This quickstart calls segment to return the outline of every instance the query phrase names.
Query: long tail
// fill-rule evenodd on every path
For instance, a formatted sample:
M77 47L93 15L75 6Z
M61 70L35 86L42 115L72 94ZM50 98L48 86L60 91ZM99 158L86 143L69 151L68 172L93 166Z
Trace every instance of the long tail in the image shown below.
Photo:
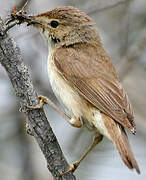
M104 120L105 127L106 127L111 138L111 139L114 143L122 159L126 166L130 169L136 169L137 173L140 174L140 171L137 163L132 152L128 138L124 129L121 125L118 124L113 120L105 115L102 115L102 117Z
M128 168L132 169L136 169L137 173L140 174L140 171L137 163L132 152L129 141L128 142L128 138L124 129L122 129L119 127L121 130L121 136L117 139L113 139L114 142L122 159L127 166Z

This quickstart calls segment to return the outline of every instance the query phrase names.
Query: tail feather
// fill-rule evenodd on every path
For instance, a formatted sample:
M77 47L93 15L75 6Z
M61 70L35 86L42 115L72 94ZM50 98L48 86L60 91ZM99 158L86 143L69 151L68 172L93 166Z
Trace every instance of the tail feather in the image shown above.
M113 141L122 159L126 166L130 169L136 169L137 173L140 174L140 171L137 163L135 159L129 143L128 138L125 131L123 127L110 118L105 115L102 115L102 117L104 121L105 126L107 129L112 141Z
M137 173L140 174L140 171L137 163L134 157L133 153L131 149L130 144L128 140L128 138L124 129L122 129L121 132L121 136L117 139L114 140L114 142L121 157L125 164L130 169L136 169Z

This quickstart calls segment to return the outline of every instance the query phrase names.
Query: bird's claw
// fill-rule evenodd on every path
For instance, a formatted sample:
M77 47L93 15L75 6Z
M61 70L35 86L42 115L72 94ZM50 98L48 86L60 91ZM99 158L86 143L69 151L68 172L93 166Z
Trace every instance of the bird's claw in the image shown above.
M60 176L62 176L66 174L71 172L74 173L74 172L77 168L79 166L79 162L75 162L75 163L69 165L69 166L68 170L63 173L60 174Z
M24 106L31 110L36 109L42 109L44 104L47 104L47 98L44 96L38 96L39 100L39 103L37 105L33 106L27 105L27 104Z

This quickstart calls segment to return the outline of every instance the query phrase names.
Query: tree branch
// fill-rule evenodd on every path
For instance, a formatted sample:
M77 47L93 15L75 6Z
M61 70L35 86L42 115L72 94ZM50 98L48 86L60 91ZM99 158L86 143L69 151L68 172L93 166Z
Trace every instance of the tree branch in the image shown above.
M5 69L7 73L15 91L16 95L20 100L20 104L22 109L25 110L25 113L28 118L28 122L29 126L30 127L34 137L43 153L46 159L48 168L52 174L55 180L76 180L75 176L71 173L65 174L64 176L60 176L60 174L64 172L67 169L68 165L67 161L65 159L57 140L47 119L43 110L44 109L35 110L37 109L30 110L29 111L25 105L27 104L31 106L35 106L38 102L37 94L34 89L30 76L29 70L28 69L24 64L22 58L20 54L20 50L12 38L7 35L7 27L0 18L0 62Z

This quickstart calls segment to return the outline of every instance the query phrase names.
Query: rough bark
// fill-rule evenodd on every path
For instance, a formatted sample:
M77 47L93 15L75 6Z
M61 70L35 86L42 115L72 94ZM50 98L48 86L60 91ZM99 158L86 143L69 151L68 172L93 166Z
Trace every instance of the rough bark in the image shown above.
M57 140L47 119L43 110L44 109L35 109L31 110L27 109L26 104L33 106L35 106L38 102L37 94L33 86L29 71L25 64L24 65L23 60L21 56L19 47L17 46L15 42L6 32L7 27L6 26L2 21L0 18L0 62L5 69L13 86L15 92L17 97L19 98L21 107L24 111L28 119L27 122L28 123L30 127L34 137L38 144L45 157L47 162L47 166L49 170L52 174L55 180L75 180L75 176L71 173L69 173L63 176L58 176L67 169L68 165L68 164L62 152Z

